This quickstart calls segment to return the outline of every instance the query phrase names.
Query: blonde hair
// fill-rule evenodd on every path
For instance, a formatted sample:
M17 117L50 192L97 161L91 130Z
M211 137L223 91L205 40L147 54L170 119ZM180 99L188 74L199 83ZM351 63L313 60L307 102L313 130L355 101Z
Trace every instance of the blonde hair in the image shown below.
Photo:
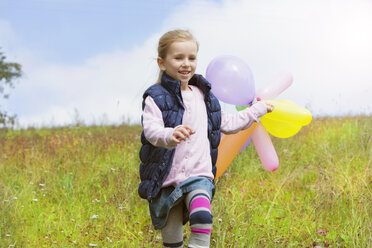
M197 47L197 52L199 49L199 44L190 31L186 30L178 29L174 30L172 30L167 32L161 36L159 40L158 47L158 57L165 59L169 48L174 42L183 41L193 41L195 42ZM160 70L159 76L157 82L160 82L162 77L163 71Z

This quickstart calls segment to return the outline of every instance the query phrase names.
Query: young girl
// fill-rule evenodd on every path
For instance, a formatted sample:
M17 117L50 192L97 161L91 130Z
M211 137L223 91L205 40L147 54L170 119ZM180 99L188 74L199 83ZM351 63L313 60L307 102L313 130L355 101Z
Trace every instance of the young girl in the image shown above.
M160 38L158 48L158 65L161 71L158 83L148 88L143 95L143 112L142 119L143 131L141 137L142 146L140 152L140 175L141 181L138 192L141 197L148 200L152 222L155 229L161 229L164 247L183 247L183 225L190 220L191 234L189 240L189 247L209 247L212 224L211 202L215 191L214 179L216 172L217 149L220 141L220 132L227 133L234 133L247 128L260 117L272 110L273 106L263 102L259 102L248 108L234 115L228 114L223 112L216 97L212 94L210 83L203 77L195 73L197 62L198 43L189 31L183 30L174 30L166 33Z

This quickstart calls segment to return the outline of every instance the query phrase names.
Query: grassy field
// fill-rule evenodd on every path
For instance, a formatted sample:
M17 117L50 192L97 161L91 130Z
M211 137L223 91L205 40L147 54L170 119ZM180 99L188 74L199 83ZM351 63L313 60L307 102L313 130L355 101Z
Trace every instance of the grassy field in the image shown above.
M137 191L139 180L138 170L139 162L138 152L140 147L139 138L141 127L123 125L116 127L78 127L0 131L0 247L161 247L160 232L153 229L148 211L147 202L139 198ZM224 175L216 181L217 190L212 206L214 221L211 242L213 247L372 247L372 117L358 117L330 118L315 119L310 125L302 129L296 136L286 139L272 139L280 160L280 168L274 172L268 172L263 169L252 144L237 156ZM186 237L189 229L186 225L185 232Z

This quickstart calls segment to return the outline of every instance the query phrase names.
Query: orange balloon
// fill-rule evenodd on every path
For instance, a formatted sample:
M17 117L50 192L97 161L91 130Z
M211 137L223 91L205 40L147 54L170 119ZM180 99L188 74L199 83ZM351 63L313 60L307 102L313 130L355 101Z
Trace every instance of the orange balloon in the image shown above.
M222 136L218 149L218 157L216 163L217 170L216 173L216 179L221 176L230 164L235 157L239 152L239 151L248 139L252 133L257 124L255 121L248 129L239 132L234 134L227 134Z

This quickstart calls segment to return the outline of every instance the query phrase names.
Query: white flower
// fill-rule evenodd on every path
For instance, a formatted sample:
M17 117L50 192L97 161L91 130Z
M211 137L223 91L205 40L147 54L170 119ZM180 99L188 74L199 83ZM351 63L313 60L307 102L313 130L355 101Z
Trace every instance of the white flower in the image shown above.
M33 199L34 202L38 202L38 199Z
M98 245L96 244L91 244L90 242L89 246L92 247L96 247Z
M39 186L44 187L46 185L44 184L39 184Z
M98 218L98 215L94 215L90 218L94 219Z

